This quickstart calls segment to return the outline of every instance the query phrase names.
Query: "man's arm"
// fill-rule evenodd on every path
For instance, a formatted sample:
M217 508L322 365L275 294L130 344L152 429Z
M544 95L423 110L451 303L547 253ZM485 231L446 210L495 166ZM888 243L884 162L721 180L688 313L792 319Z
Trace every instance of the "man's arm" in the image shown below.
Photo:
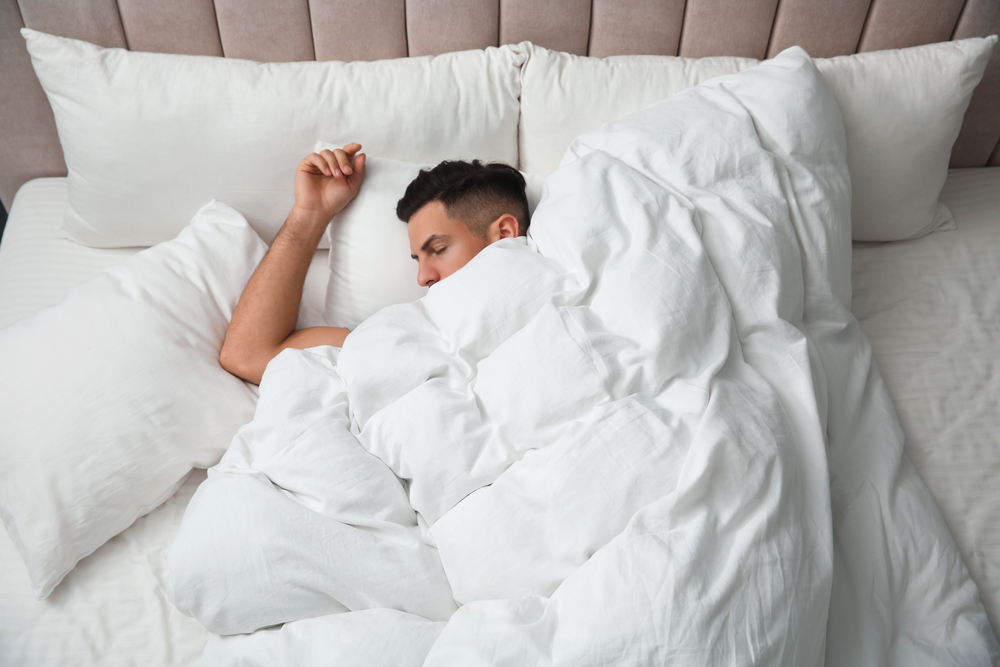
M259 384L267 363L282 350L289 347L301 349L319 345L342 346L349 330L335 327L315 327L295 331L295 327L306 274L317 246L329 221L352 200L357 193L365 174L365 155L359 153L360 144L350 144L341 149L310 154L298 165L295 187L295 205L265 256L255 271L238 303L228 328L220 356L220 363L226 370L245 380Z

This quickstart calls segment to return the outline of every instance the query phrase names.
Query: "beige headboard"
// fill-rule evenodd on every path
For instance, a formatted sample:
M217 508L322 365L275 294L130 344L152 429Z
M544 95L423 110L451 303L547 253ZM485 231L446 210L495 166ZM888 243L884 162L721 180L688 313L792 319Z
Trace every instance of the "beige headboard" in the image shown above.
M50 33L133 50L238 57L262 61L319 60L363 60L432 54L529 40L549 48L594 56L640 53L689 56L732 55L765 58L797 43L816 57L909 46L1000 32L1000 0L213 0L0 0L0 200L8 209L19 185L34 177L66 174L51 110L33 72L19 29L24 26ZM952 156L952 167L1000 165L1000 52L998 48L973 99Z

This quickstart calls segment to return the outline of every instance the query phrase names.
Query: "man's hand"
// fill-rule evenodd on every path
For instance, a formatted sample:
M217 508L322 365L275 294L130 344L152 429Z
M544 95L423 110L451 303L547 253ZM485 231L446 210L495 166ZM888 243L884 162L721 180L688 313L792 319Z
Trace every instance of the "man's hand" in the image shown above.
M365 174L365 156L359 152L361 144L351 143L341 149L310 154L298 166L295 185L295 206L251 278L237 305L228 328L220 356L220 363L226 370L250 382L259 383L268 362L282 350L289 347L302 348L323 345L342 346L349 330L323 326L294 331L306 273L318 243L330 220L356 196Z
M356 196L365 175L365 155L358 152L362 145L352 142L341 149L326 150L308 155L297 167L295 185L295 203L293 211L298 217L321 221L324 226Z

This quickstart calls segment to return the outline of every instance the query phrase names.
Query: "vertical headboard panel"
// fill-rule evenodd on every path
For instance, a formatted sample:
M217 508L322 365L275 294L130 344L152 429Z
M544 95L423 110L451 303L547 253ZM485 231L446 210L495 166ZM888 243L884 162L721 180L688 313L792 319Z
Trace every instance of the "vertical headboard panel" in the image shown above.
M123 29L116 0L67 1L63 0L24 0L17 3L25 26L44 32L87 41L106 47L119 47L128 48Z
M547 0L543 3L533 0L500 0L500 20L499 43L503 44L529 41L547 48L580 55L586 55L590 28L591 0Z
M760 59L765 58L778 0L688 0L681 33L679 55L683 57L701 57L717 55L746 57Z
M993 52L982 81L973 94L962 129L953 149L951 163L953 167L975 167L985 165L1000 166L1000 45ZM1000 0L968 0L951 39L960 39L1000 33Z
M146 51L230 56L263 61L326 60L361 60L434 54L528 40L549 48L599 57L640 53L687 56L734 55L764 58L798 43L818 58L1000 33L1000 0L544 0L213 0L0 0L0 200L8 208L18 187L31 177L66 174L50 107L34 75L19 29L23 26L101 44ZM952 167L1000 165L1000 52L998 48L972 101L952 156Z
M308 0L215 0L216 15L224 56L229 57L272 62L284 62L314 60L315 56Z
M369 0L362 2L351 0L312 0L309 4L316 59L321 61L334 60L348 61L357 60L373 60L404 57L408 55L406 19L404 0Z
M813 57L828 57L855 52L868 14L870 0L838 0L834 3L827 0L782 0L778 6L767 54L769 58L794 45L803 46Z
M0 200L8 211L16 191L25 181L38 176L66 174L66 167L52 111L45 94L33 70L20 30L24 26L21 11L16 0L0 0Z
M950 40L964 5L964 0L872 0L867 19L857 48L858 52L910 47L923 44Z
M624 54L678 55L680 34L686 4L685 0L634 0L628 4L611 0L593 0L590 35L589 55L595 57Z
M499 0L406 0L406 14L407 36L410 56L435 55L451 51L485 48L498 45L499 19Z
M130 50L195 55L222 56L223 53L212 0L173 0L166 2L159 0L118 0L118 7L126 41Z

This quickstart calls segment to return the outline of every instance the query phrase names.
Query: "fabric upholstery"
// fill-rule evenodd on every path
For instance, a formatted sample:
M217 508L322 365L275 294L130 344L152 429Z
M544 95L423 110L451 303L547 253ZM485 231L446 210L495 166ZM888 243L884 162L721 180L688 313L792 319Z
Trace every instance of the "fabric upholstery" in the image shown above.
M310 13L316 59L321 61L334 60L372 60L407 57L406 16L403 0L370 0L360 3L349 0L310 2Z
M86 41L105 47L128 47L126 41L117 5L115 0L73 0L69 1L51 0L30 0L17 3L25 26L44 32Z
M195 55L222 56L223 53L212 0L173 0L164 3L157 0L118 0L121 20L129 50Z
M481 48L498 45L499 0L409 0L406 4L406 25L410 56L435 55L445 52Z
M589 48L587 56L604 57L612 55L677 55L685 4L684 0L636 0L630 3L623 3L612 0L593 0Z
M777 0L689 0L684 18L679 53L682 57L702 57L714 55L734 56L761 59L765 57Z
M778 6L767 54L769 58L794 45L801 45L813 58L826 57L853 53L859 41L871 0L839 0L833 3L826 0L783 0Z
M797 43L817 58L1000 33L1000 2L993 0L683 0L323 0L118 0L0 0L0 201L9 206L19 185L34 177L66 174L52 116L17 31L23 26L108 46L178 53L219 54L262 61L321 60L361 60L434 54L528 40L549 48L594 56L641 53L685 56L732 55L767 58ZM952 154L952 167L1000 165L1000 51L994 55L967 112L966 121Z
M858 52L901 48L942 41L950 39L965 0L873 0L868 13L868 17L857 48Z
M0 115L0 198L5 209L10 212L15 193L22 183L36 176L47 174L66 175L66 169L52 111L44 92L32 68L30 59L19 31L23 24L16 0L0 0Z
M964 125L953 149L952 167L975 167L985 165L1000 166L1000 87L1000 49L995 49L979 87L975 90L965 117ZM959 39L1000 33L1000 3L996 0L968 0L954 32L953 39Z
M285 62L311 60L315 58L309 14L308 0L215 0L215 6L219 30L225 56L268 62Z
M591 0L548 0L544 5L544 11L539 11L539 3L535 0L502 0L501 4L499 37L501 43L519 43L523 41L530 41L544 47L580 55L587 54L588 35L590 26Z

